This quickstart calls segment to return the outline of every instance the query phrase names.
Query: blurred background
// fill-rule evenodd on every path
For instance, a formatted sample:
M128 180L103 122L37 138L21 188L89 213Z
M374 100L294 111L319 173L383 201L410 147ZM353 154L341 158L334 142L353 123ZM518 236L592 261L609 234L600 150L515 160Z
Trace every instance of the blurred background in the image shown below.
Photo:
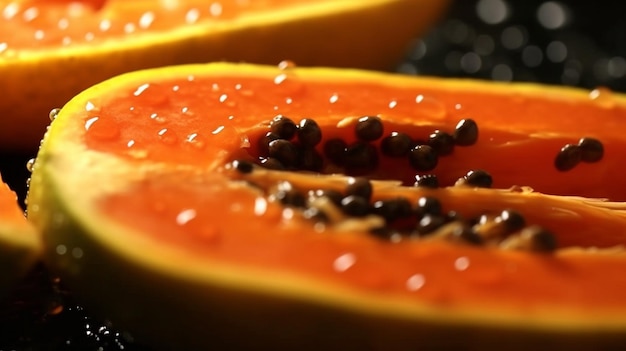
M603 86L622 91L626 91L626 2L606 1L474 0L460 0L454 2L447 15L426 37L415 40L405 60L398 65L397 70L404 73L443 76L469 77L508 81L531 81L593 88Z
M410 75L424 75L448 77L466 77L505 81L526 81L592 88L602 86L626 93L626 2L609 1L469 0L456 0L445 16L425 37L413 39L405 58L394 67L397 72ZM126 337L112 326L94 319L56 282L50 283L50 278L44 269L35 272L18 288L10 299L0 304L0 350L31 351L45 350L116 351L120 350L149 351ZM12 188L22 195L25 191L25 179L29 176L24 163L34 155L0 154L0 170Z

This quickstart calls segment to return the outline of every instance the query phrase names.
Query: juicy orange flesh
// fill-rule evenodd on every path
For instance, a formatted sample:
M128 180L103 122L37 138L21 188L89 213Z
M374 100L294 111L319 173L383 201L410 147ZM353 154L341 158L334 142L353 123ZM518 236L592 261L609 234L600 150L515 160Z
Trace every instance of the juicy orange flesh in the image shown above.
M11 35L0 39L0 53L10 49L31 49L48 47L67 46L82 44L147 32L164 31L205 22L218 22L236 17L242 14L269 11L292 6L297 3L320 2L313 0L298 0L297 2L286 0L243 1L239 0L208 1L196 0L174 1L146 0L137 1L119 0L102 0L80 1L58 0L22 0L20 1L0 1L0 33L11 33Z
M436 86L402 87L381 84L300 80L289 72L272 77L257 78L192 76L170 81L157 78L88 102L79 121L86 131L84 141L90 149L115 155L133 165L148 162L171 164L172 174L155 173L121 193L101 199L101 209L107 215L167 245L210 260L291 272L361 291L398 295L448 306L488 306L497 298L499 308L532 312L536 309L566 307L568 313L585 313L587 305L609 313L623 301L626 278L620 267L621 258L610 255L547 255L499 251L452 244L403 241L395 245L363 233L338 233L328 230L317 232L311 224L289 218L291 213L261 196L248 186L233 186L222 166L236 155L255 155L254 139L268 129L264 123L280 112L296 120L306 117L315 117L329 137L340 135L353 140L351 127L338 127L336 123L346 116L378 115L387 121L388 131L408 131L418 138L437 128L451 131L459 119L470 117L478 122L480 133L478 145L456 149L453 155L443 158L435 173L445 182L451 182L473 167L487 170L494 176L496 188L527 184L541 192L626 199L626 192L617 186L620 172L616 172L626 151L616 129L605 126L617 123L624 110L611 102L610 92L602 92L600 97L554 101L513 95L491 96L481 92L438 90ZM605 155L601 163L580 165L570 172L557 172L552 163L560 147L584 136L597 137L605 144ZM592 219L579 218L578 222L559 221L560 231L579 230L582 223L586 234L593 231ZM600 244L616 244L624 241L620 237L599 239ZM410 172L399 160L395 173ZM387 176L383 170L377 176Z
M18 204L18 199L16 194L3 182L0 176L0 220L4 223L9 223L14 226L19 225L26 224L26 220L24 215Z

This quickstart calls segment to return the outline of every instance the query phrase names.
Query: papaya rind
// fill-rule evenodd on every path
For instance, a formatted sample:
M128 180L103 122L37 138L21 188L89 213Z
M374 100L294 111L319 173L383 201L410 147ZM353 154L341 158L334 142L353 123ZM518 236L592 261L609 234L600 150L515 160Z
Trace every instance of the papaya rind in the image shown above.
M221 60L276 64L282 60L290 60L300 65L315 65L386 69L392 69L405 53L411 40L428 29L444 10L449 0L343 0L316 4L304 4L277 10L242 15L232 20L187 26L162 33L138 33L125 39L113 38L94 45L80 45L39 50L7 50L0 55L0 91L5 92L0 102L4 125L12 127L0 129L0 148L11 150L35 150L48 122L48 112L65 104L70 98L84 89L107 78L126 72L146 68L186 63L201 63Z
M586 320L557 315L547 318L521 317L476 310L443 310L420 304L409 307L401 300L390 300L322 284L301 277L227 265L190 258L178 249L165 247L134 234L132 230L98 216L93 204L94 197L103 193L118 191L131 182L160 169L160 164L139 167L121 164L115 157L89 150L67 138L72 136L71 128L65 126L65 116L83 108L90 97L151 77L186 76L190 71L197 75L236 72L241 75L275 73L275 68L221 63L217 64L174 67L133 73L104 82L81 93L63 109L47 134L35 164L29 198L29 217L43 233L46 249L46 260L91 308L150 343L193 348L217 347L221 349L269 345L276 349L314 349L327 348L405 350L420 345L423 349L462 348L491 349L548 349L561 346L576 350L597 349L618 349L625 344L626 320L620 317L604 319L592 315ZM582 90L567 88L549 88L531 84L509 85L505 94L553 95L558 99L589 98ZM464 80L444 81L422 78L424 82L436 82L452 89L482 89L498 95L504 85ZM389 84L402 84L409 81L404 78L354 70L341 72L342 78L370 80L384 77ZM317 79L337 75L337 71L322 69L304 69L299 71ZM93 179L98 179L103 173L111 176L99 187L93 187ZM180 262L187 262L182 270Z

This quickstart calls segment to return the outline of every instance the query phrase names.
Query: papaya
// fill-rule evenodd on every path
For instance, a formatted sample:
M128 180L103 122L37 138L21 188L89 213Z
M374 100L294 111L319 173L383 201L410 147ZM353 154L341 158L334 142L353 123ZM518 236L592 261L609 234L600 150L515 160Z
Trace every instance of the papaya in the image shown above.
M0 268L1 272L0 277L0 298L4 298L11 290L14 284L31 269L40 258L42 249L41 244L40 237L33 226L27 220L17 201L17 195L2 180L0 175Z
M621 161L626 158L626 140L623 136L626 97L605 89L587 90L531 84L404 76L367 70L222 63L155 68L121 75L88 88L52 114L53 120L43 140L33 168L28 195L28 218L44 237L44 260L90 310L130 333L135 339L159 349L392 350L555 350L620 350L626 345L626 285L624 243L626 189L622 185Z
M289 59L301 65L322 65L384 69L392 69L405 53L412 38L421 35L443 12L449 0L425 0L259 1L225 1L208 3L200 0L173 1L116 1L110 0L68 1L21 0L0 2L3 15L0 21L0 32L7 34L0 42L0 90L4 92L0 102L5 127L0 132L0 148L35 152L47 124L47 113L51 108L59 106L90 85L120 73L145 68L176 64L226 60L276 64L283 59Z

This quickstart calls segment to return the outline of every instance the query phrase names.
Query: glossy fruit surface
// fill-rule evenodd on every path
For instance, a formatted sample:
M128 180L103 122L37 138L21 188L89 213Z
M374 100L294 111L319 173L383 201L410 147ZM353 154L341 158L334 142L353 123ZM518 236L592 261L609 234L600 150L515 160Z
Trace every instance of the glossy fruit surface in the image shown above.
M41 244L39 236L32 225L27 221L17 202L17 195L3 182L0 176L0 287L0 296L5 297L7 293L18 278L26 274L27 271L33 267L36 261L40 259L41 248Z
M44 234L47 260L91 307L147 341L156 345L233 348L260 345L276 348L413 349L418 342L426 348L456 347L470 343L478 348L567 346L573 349L624 345L625 309L621 227L626 223L619 170L626 148L620 128L626 108L624 96L605 90L586 91L533 85L496 84L476 81L412 78L362 71L224 64L173 67L124 75L87 89L63 108L51 126L35 164L29 199L29 217ZM438 198L444 208L468 217L507 208L524 213L525 219L554 231L559 243L558 251L546 254L456 244L434 240L383 241L361 229L362 222L322 228L263 194L286 179L299 189L344 188L352 178L330 174L334 168L323 168L324 175L236 167L232 160L255 160L261 152L257 142L270 129L270 121L279 114L297 119L314 118L324 133L323 142L333 138L355 141L354 126L362 116L379 116L387 132L398 131L422 139L436 130L453 131L459 120L470 117L480 126L477 144L456 149L435 167L443 188L425 189L406 185L416 174L405 164L381 156L380 165L366 175L374 179L373 199L403 196L414 202L429 194ZM563 146L585 137L600 139L605 151L598 163L582 163L563 173L553 163ZM453 185L471 169L487 169L493 177L493 190Z
M292 60L301 65L326 65L391 69L404 53L408 42L431 25L442 12L448 1L402 0L374 0L232 1L210 2L194 0L174 1L143 0L55 1L27 0L0 2L0 32L12 34L0 40L0 89L4 92L0 100L3 124L12 126L0 131L0 147L7 149L34 150L45 128L49 111L66 103L71 97L90 85L117 74L142 68L184 63L197 63L226 60L276 64L282 60Z

